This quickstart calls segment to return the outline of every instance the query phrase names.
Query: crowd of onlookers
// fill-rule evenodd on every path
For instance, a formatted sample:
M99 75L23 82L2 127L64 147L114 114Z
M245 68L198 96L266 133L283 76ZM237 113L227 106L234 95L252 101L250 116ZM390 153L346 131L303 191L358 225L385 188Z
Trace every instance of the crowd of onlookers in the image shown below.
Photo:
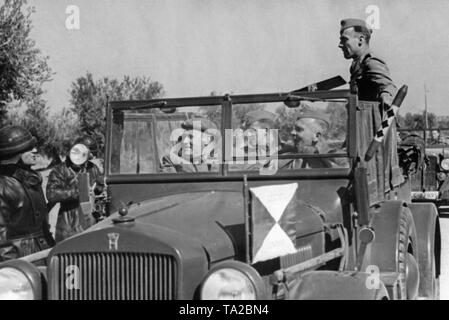
M42 175L34 169L39 158L36 139L25 127L8 125L0 129L0 261L22 257L51 247L56 243L88 228L96 222L93 216L81 210L79 196L79 178L81 174L88 174L90 187L97 192L101 191L102 185L101 170L95 160L98 149L96 143L91 137L85 136L80 137L74 141L65 159L52 167L48 177L48 181L44 191ZM54 235L50 232L49 219L49 211L56 203L60 204Z

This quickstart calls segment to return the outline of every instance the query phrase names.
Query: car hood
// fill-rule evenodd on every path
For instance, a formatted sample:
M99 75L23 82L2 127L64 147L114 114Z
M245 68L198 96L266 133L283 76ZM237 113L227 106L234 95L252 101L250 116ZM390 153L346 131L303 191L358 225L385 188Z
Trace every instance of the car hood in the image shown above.
M241 192L219 191L212 191L208 192L196 192L167 196L134 204L129 207L126 217L134 219L135 228L123 223L124 228L130 230L134 229L139 232L147 229L149 233L156 228L162 230L173 231L181 235L180 239L185 242L190 241L201 244L206 251L211 262L234 257L245 249L238 246L244 244L244 229L243 198ZM114 223L119 214L115 213L106 220L94 226L91 230L96 230L112 226L121 227L120 223Z

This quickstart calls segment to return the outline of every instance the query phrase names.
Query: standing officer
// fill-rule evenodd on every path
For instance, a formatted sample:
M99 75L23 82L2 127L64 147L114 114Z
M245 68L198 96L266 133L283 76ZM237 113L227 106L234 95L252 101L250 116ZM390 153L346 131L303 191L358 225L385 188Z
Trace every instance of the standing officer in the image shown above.
M64 162L58 165L50 172L46 190L47 200L52 203L60 202L60 209L58 215L56 226L55 235L56 242L59 242L73 235L83 231L93 225L95 221L93 215L84 215L81 209L79 197L78 176L82 173L89 173L90 186L93 187L95 183L101 183L101 176L99 168L88 159L92 158L91 152L86 145L88 139L83 137L76 140Z
M371 52L369 46L372 30L369 29L364 21L359 19L346 19L341 21L340 38L339 47L343 52L344 58L353 60L350 69L351 78L350 79L350 84L352 91L357 90L359 100L372 101L377 101L382 103L385 107L391 105L393 97L396 93L396 87L392 80L386 63Z
M54 244L49 231L47 206L42 187L42 178L39 173L30 168L36 164L37 158L36 139L25 128L18 126L5 126L0 131L0 261L22 257L48 248Z

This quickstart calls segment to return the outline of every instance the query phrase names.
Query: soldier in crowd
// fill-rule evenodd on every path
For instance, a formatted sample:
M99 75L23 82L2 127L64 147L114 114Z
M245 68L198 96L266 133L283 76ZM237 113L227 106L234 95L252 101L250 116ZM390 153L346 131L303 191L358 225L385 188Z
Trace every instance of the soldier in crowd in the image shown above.
M431 145L441 144L440 143L440 131L436 129L435 129L431 131L431 137L429 143Z
M91 161L92 155L87 145L92 139L89 137L81 137L75 141L65 161L54 168L49 175L46 191L47 198L50 203L60 203L60 208L57 220L55 234L56 242L59 242L71 236L87 229L95 223L94 217L90 214L85 214L81 211L79 196L79 175L83 173L88 173L91 187L95 189L96 193L99 193L102 183L100 169Z
M37 158L36 139L25 128L18 126L5 126L0 131L0 261L22 257L50 247L55 244L49 230L47 205L42 188L42 176L30 167L36 164Z
M198 117L187 120L180 125L184 132L179 137L177 142L172 148L169 155L162 157L162 171L166 173L187 172L218 172L218 162L213 160L217 157L213 152L216 152L215 148L210 148L214 140L214 133L217 129L216 125L208 119ZM218 145L215 147L219 148L222 147Z
M105 173L104 172L104 163L103 159L99 158L98 159L98 155L99 149L97 144L93 138L88 136L83 136L79 141L79 143L81 143L88 147L89 151L90 151L89 160L90 161L96 165L99 169L101 174Z
M369 44L372 32L363 20L357 19L346 19L341 21L339 49L340 47L346 59L353 59L350 69L350 85L352 90L357 92L359 100L372 101L378 101L382 104L384 109L391 104L397 90L390 76L389 70L385 62L371 52Z

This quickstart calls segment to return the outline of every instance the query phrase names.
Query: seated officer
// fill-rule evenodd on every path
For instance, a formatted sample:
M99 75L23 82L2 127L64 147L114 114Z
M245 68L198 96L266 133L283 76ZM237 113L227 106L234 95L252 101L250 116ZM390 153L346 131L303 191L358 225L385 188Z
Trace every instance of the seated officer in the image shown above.
M243 157L243 159L239 159L229 167L232 170L266 170L265 174L274 174L277 170L286 168L293 161L289 160L283 160L277 159L277 155L281 153L280 148L280 142L276 134L275 128L275 121L277 116L273 113L265 110L258 110L249 112L245 116L245 121L242 129L245 129L246 141L243 139L237 142L236 150L240 149L240 153L237 151L236 158ZM272 157L275 159L264 159L264 157ZM263 137L259 136L264 133Z
M194 118L186 121L181 125L182 133L179 137L177 142L171 149L169 155L162 158L162 171L167 173L186 172L184 173L197 172L214 172L218 171L218 166L214 152L213 143L217 128L213 122L204 118Z
M302 154L317 154L338 153L338 150L330 148L325 138L326 133L330 126L329 118L325 115L317 111L309 111L301 114L297 117L294 128L291 133L294 137L295 144L297 149L297 153ZM341 159L321 158L317 157L315 158L305 158L295 160L293 167L296 168L322 168L348 166Z

